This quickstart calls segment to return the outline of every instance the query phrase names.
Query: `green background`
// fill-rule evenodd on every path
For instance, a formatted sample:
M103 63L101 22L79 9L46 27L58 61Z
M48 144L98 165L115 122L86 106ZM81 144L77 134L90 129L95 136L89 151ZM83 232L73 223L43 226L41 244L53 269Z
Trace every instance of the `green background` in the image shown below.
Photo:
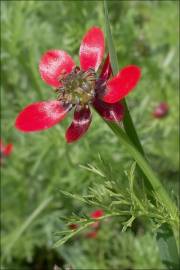
M99 165L99 153L113 169L113 178L119 181L120 185L124 182L123 172L130 166L131 158L98 115L94 111L92 124L86 136L76 143L67 145L64 138L65 131L72 119L72 113L60 124L46 131L30 134L19 133L14 127L14 122L17 115L26 105L32 102L56 98L53 91L42 81L38 72L38 65L40 57L48 49L61 49L67 51L79 65L78 52L81 40L86 31L92 26L96 25L105 30L104 24L103 1L1 1L1 136L6 143L12 142L15 146L12 155L6 159L1 171L1 216L2 266L12 269L30 269L39 270L52 269L55 263L63 267L70 265L75 269L162 269L157 248L151 229L143 224L137 224L138 229L135 233L131 230L121 233L121 225L116 217L102 225L97 239L88 239L81 233L61 247L56 249L51 248L56 240L54 233L66 225L61 217L70 216L73 212L90 214L95 208L86 205L76 200L72 200L61 194L58 190L63 190L81 195L88 193L88 189L95 183L102 183L102 179L79 166L89 164ZM138 64L142 69L142 79L138 86L127 98L130 111L138 133L150 163L174 199L178 189L178 104L178 1L108 1L110 18L115 46L118 56L119 68L129 64ZM152 114L155 107L160 102L167 102L170 108L168 116L162 119L155 119Z

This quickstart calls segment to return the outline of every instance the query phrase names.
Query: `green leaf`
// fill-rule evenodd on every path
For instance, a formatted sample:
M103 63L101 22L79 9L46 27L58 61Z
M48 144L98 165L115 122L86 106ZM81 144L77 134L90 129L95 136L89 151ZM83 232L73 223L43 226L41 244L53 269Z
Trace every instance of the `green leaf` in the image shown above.
M130 189L132 193L133 192L134 186L135 171L136 167L136 162L134 162L131 167L129 174Z
M81 201L82 202L87 203L87 202L82 196L75 194L77 195L73 194L69 193L70 192L60 190L61 193L70 198Z

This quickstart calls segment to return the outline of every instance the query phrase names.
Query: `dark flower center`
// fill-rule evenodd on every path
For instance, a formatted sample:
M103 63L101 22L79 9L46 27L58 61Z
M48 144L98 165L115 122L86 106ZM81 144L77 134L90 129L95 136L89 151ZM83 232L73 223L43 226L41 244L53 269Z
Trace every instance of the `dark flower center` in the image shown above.
M59 79L60 83L63 85L55 90L58 94L57 99L63 102L64 103L69 103L73 105L86 105L92 102L93 99L95 95L95 90L96 74L94 70L90 68L86 71L84 71L80 70L80 68L76 66L69 74L63 73L61 75Z

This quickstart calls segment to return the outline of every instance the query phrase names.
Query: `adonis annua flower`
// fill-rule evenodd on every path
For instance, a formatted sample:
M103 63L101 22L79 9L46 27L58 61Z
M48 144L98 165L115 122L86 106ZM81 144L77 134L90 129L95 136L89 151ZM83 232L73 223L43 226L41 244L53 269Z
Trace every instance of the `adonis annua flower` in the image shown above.
M42 80L54 88L57 95L56 100L44 101L35 102L29 105L21 111L16 120L16 128L24 132L31 132L43 130L52 127L64 119L68 112L74 109L74 115L73 120L66 132L66 139L68 143L76 141L82 137L88 129L92 119L92 115L89 106L93 106L100 115L107 121L114 121L118 122L122 120L124 112L122 104L118 103L137 85L141 75L140 68L134 65L130 65L123 68L115 77L110 78L112 72L110 64L109 57L107 57L101 70L98 74L98 69L102 61L104 54L105 46L103 33L99 27L92 27L85 35L82 40L79 53L80 61L80 67L75 64L73 60L65 51L59 50L50 50L45 53L40 60L39 69Z

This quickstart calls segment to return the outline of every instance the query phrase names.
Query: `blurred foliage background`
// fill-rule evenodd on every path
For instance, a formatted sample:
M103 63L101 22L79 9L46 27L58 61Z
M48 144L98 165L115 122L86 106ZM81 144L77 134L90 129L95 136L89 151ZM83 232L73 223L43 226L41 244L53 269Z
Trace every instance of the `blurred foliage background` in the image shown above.
M71 122L71 115L60 124L47 131L26 135L18 132L14 127L14 123L17 113L28 104L35 101L55 98L53 91L41 81L38 71L38 63L41 56L46 50L55 48L65 50L78 62L78 51L82 36L91 26L96 25L104 29L103 1L1 1L1 136L6 143L13 142L14 150L11 156L6 159L1 169L1 225L2 265L8 269L28 269L39 270L52 269L54 264L75 269L162 269L154 237L150 228L145 223L136 224L137 229L121 232L121 225L117 218L113 218L102 227L97 238L93 239L87 239L84 234L80 234L59 248L53 249L55 238L54 233L62 228L64 222L60 217L69 216L72 212L89 214L95 209L75 200L71 200L58 191L63 190L78 194L87 194L90 187L95 183L101 183L103 179L79 166L89 163L95 166L99 165L98 153L105 158L107 164L112 167L113 178L117 180L122 188L126 180L122 173L129 167L132 160L99 116L94 112L92 125L86 136L78 142L74 144L67 145L64 138L65 129ZM149 161L169 191L172 197L176 197L178 186L178 117L178 5L178 1L109 1L109 10L114 40L120 67L133 63L142 67L143 73L142 80L136 89L127 99L131 114ZM155 107L162 101L168 103L170 109L168 115L162 119L155 119L152 114Z

